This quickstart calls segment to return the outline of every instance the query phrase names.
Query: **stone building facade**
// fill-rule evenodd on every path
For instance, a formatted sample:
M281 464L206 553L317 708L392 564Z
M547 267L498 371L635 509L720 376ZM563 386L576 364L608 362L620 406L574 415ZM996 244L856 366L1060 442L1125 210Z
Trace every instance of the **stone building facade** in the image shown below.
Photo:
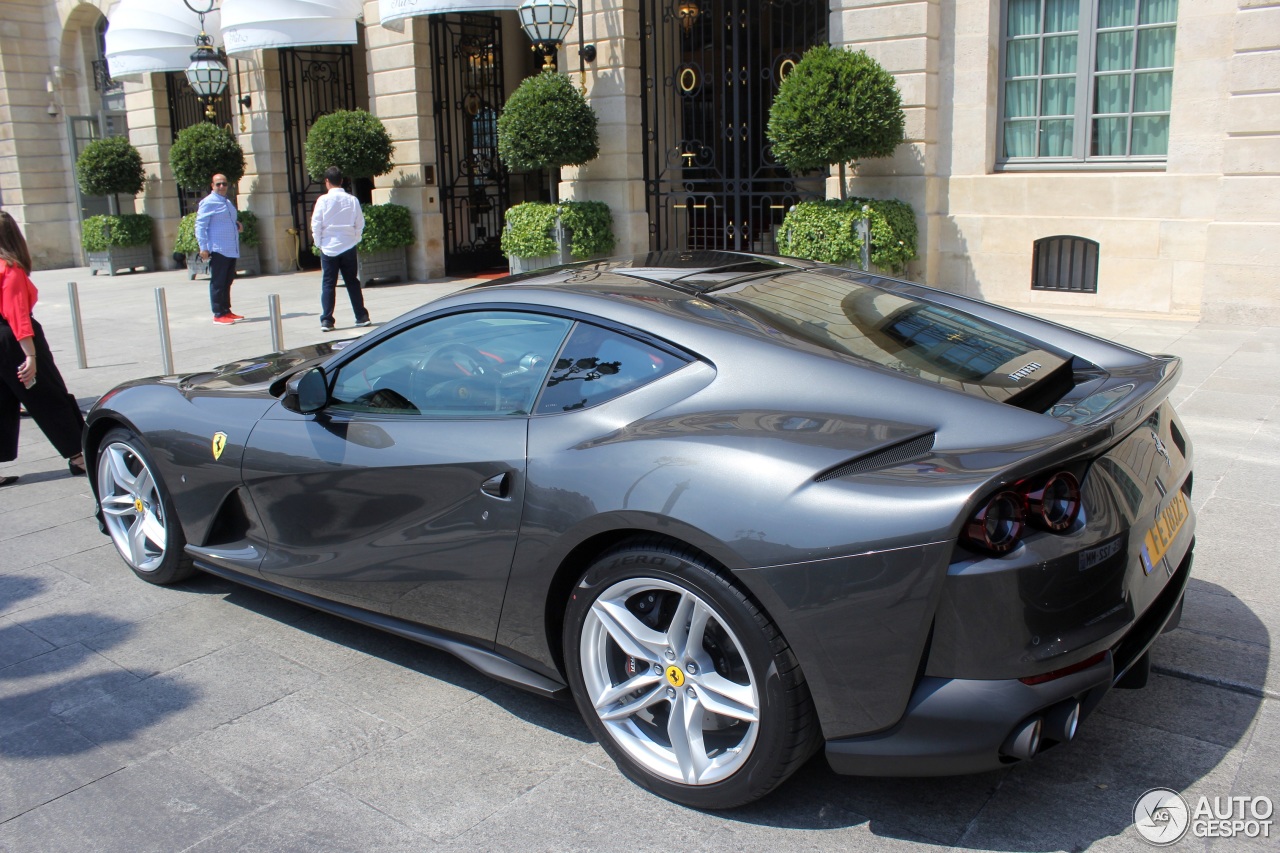
M762 129L775 83L807 45L821 41L866 50L896 76L903 95L909 139L892 158L858 164L849 187L855 194L909 200L921 230L921 256L908 270L916 280L1009 305L1130 311L1280 325L1280 0L581 0L578 21L557 57L600 115L601 157L584 166L562 170L560 195L609 203L621 252L697 248L771 249L775 224L797 199L838 195L836 178L792 180L771 162ZM544 195L546 175L493 175L491 127L502 98L538 67L513 11L411 19L401 32L380 26L379 2L370 0L354 46L261 51L236 59L219 121L232 125L249 161L237 198L262 221L264 269L276 271L309 261L304 218L319 189L299 172L300 142L315 115L336 107L364 107L383 119L396 142L396 169L363 190L375 202L396 201L413 211L417 241L410 251L411 274L426 279L490 266L503 206ZM165 266L184 205L166 162L174 131L185 120L180 81L160 73L104 90L94 72L110 0L6 0L0 6L0 202L22 222L40 267L77 265L79 219L95 202L77 196L71 166L82 136L124 130L144 156L149 181L134 206L156 218L155 258Z

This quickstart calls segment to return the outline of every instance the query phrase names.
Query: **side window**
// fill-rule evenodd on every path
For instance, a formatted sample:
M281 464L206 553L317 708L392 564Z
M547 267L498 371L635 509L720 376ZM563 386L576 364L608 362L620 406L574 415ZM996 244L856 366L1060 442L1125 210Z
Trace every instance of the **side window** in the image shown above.
M461 416L526 416L573 321L562 318L517 312L485 311L451 315L423 322L380 343L343 365L338 371L331 394L330 408L361 413L404 414L455 418Z
M550 373L537 407L537 414L558 413L598 405L646 384L677 369L685 364L684 360L625 335L585 323L578 323Z

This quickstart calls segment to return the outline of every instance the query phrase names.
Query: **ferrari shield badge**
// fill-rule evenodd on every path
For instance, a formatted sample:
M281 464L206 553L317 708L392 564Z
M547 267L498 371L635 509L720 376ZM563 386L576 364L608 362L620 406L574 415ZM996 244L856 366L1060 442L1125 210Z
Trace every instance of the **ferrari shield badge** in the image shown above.
M224 432L218 432L213 435L211 447L213 456L215 460L219 460L225 448L227 437Z

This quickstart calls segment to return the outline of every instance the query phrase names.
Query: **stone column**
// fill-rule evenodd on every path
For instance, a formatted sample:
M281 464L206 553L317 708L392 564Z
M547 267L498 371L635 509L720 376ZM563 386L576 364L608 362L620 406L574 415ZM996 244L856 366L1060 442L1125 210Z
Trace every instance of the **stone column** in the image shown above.
M52 77L56 54L56 40L51 40L46 17L48 4L39 0L5 0L0 15L0 138L0 204L14 216L24 231L36 269L76 266L80 261L78 220L73 180L68 173L70 159L63 106L56 100L57 82ZM57 112L49 114L51 103Z
M560 198L606 202L610 207L617 239L616 255L649 250L649 226L643 177L645 149L643 134L640 15L638 0L582 0L578 21L570 32L559 58L559 67L571 73L575 83L580 82L577 52L579 42L596 45L597 59L585 65L585 83L588 101L599 116L600 155L586 165L563 169Z
M133 200L134 210L152 216L154 223L152 247L157 263L156 269L166 269L174 267L171 257L180 219L180 212L173 175L169 162L169 153L172 146L166 77L163 73L146 74L141 81L124 81L129 141L141 154L147 179L141 194ZM127 201L122 199L122 211L127 212Z
M1280 325L1280 286L1276 282L1277 250L1280 240L1280 100L1280 7L1270 0L1238 0L1231 36L1233 49L1226 71L1227 96L1221 179L1214 218L1208 229L1201 317L1208 321ZM1193 5L1179 9L1178 52L1183 51Z
M895 76L902 96L906 122L906 139L892 157L868 160L859 163L848 194L884 198L897 198L912 204L920 231L920 258L909 266L908 277L934 282L942 220L942 196L945 185L938 168L938 75L940 56L941 13L939 0L831 0L830 44L867 53ZM827 197L839 198L838 176L834 174L828 183Z
M393 159L395 167L390 173L375 179L374 203L392 202L408 207L414 218L416 243L408 248L409 272L415 280L444 277L444 229L439 200L433 81L427 19L419 17L406 20L403 34L374 24L365 30L368 52L368 83L371 112L382 120L395 144ZM377 20L375 3L366 3L366 20Z
M245 173L239 184L237 203L239 209L252 211L258 219L262 243L258 249L263 272L276 273L295 269L300 235L292 233L295 229L289 197L289 165L285 139L284 109L278 51L270 49L243 56L237 76L234 58L230 65L233 76L223 97L232 99L233 129L245 154L246 164ZM246 130L240 131L240 106L235 100L243 95L250 95L252 105L244 111Z

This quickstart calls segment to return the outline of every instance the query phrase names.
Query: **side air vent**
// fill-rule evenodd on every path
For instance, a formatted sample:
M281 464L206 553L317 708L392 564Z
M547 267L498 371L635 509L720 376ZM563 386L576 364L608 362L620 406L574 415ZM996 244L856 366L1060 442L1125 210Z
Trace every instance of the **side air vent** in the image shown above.
M834 479L865 473L875 470L896 466L923 456L933 449L935 436L933 432L893 445L865 456L853 459L818 475L815 482L824 482Z

